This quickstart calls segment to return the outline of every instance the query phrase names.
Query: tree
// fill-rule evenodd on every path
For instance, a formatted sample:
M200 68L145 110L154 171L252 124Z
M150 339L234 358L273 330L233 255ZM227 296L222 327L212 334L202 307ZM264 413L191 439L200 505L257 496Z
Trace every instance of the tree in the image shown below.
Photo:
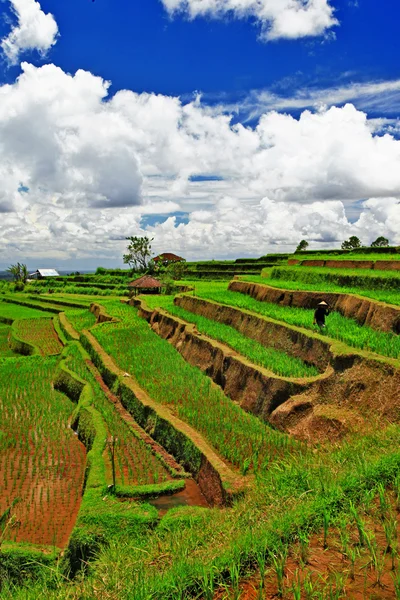
M24 284L25 284L28 278L28 270L26 265L18 262L16 265L11 265L7 270L7 272L11 273L15 282L20 282Z
M360 239L356 236L352 236L347 240L343 241L341 248L344 250L352 250L357 249L361 247L361 243Z
M375 241L371 243L371 247L388 247L389 245L389 240L386 238L382 236L379 236Z
M305 239L301 240L296 249L295 252L296 253L303 251L306 251L309 245L309 244Z
M149 267L151 260L151 243L154 239L150 239L146 236L143 237L133 236L126 239L130 242L127 247L128 253L123 256L123 262L130 265L133 271L144 271Z

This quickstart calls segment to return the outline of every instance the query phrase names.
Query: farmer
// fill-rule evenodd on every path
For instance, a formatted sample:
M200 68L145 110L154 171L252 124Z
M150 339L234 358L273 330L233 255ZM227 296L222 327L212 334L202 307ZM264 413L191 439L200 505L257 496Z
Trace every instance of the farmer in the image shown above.
M328 304L324 301L320 301L315 311L314 316L314 320L313 325L317 324L321 331L325 326L325 317L329 315L329 309Z

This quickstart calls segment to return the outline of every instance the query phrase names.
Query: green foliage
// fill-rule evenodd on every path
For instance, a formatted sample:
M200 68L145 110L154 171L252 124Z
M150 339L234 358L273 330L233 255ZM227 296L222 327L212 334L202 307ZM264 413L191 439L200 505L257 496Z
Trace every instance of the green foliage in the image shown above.
M309 244L306 240L302 239L296 248L295 253L306 251L309 245Z
M371 247L373 248L382 247L388 247L389 245L389 240L383 236L379 236L376 240L371 243Z
M361 242L357 236L351 236L349 239L342 242L341 247L344 250L354 250L359 248L362 246Z
M151 258L151 242L154 241L146 236L141 237L137 236L133 236L126 238L129 242L127 249L127 254L123 255L123 263L131 265L133 271L145 271L149 266Z
M10 266L7 270L13 277L13 278L16 283L25 284L27 280L28 276L28 272L26 264L22 264L18 262L17 264L13 265ZM19 291L21 290L17 290L15 291Z

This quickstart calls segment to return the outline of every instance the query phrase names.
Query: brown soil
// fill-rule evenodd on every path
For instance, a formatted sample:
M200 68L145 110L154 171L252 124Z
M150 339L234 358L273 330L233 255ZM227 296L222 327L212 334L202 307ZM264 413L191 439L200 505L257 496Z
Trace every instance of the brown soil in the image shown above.
M80 506L86 459L86 449L72 432L68 440L60 440L57 446L40 439L40 447L31 446L30 451L9 449L0 456L0 480L2 484L0 499L0 515L10 506L14 499L18 499L11 512L10 524L5 538L17 542L27 542L36 544L51 545L61 548L65 547L74 526Z
M159 510L159 516L163 516L165 514L172 508L183 506L194 506L208 508L209 504L201 492L197 483L192 479L187 479L185 482L185 488L182 490L172 495L162 495L154 499L150 499L149 503Z
M325 546L322 532L311 536L302 546L298 543L291 547L285 562L283 582L279 593L276 571L268 565L262 588L259 573L241 582L239 595L234 596L232 588L218 590L213 600L223 600L235 597L245 600L270 600L280 598L287 600L295 598L293 588L300 588L300 600L308 600L314 598L348 598L354 600L392 600L397 597L394 584L397 574L393 569L392 556L384 530L382 518L379 514L379 509L375 505L371 514L362 516L365 522L365 527L370 540L370 548L367 543L362 547L354 524L344 523L340 530L334 527L329 528ZM400 520L399 515L392 506L387 515L392 521L399 535ZM395 568L398 569L399 560L397 536L392 543ZM376 564L372 558L374 551L378 559Z
M239 281L234 281L229 284L229 290L247 294L259 301L265 301L283 305L310 309L315 307L321 300L325 300L333 310L337 311L346 317L354 319L362 325L367 325L380 331L400 333L400 308L359 296L341 293L284 290L265 285Z

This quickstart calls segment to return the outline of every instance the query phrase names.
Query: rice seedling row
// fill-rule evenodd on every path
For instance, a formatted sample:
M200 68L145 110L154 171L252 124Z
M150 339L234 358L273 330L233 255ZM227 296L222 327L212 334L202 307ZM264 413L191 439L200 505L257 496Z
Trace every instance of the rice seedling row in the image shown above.
M290 356L284 352L268 347L248 338L237 331L234 328L190 312L175 305L171 296L154 296L145 298L146 302L151 308L162 307L170 313L182 319L195 324L199 332L226 344L237 352L250 360L254 363L263 367L279 375L286 377L311 377L319 374L318 370L312 365L308 365L301 360Z
M34 318L32 319L22 319L15 322L14 321L13 328L19 339L34 345L39 351L42 356L60 354L63 348L63 346L54 328L53 320L49 318Z
M1 410L0 461L0 515L12 505L13 520L5 538L18 542L26 542L64 547L73 527L80 504L85 465L85 449L67 424L74 407L73 403L64 396L53 389L52 382L58 359L52 358L31 357L18 359L7 359L0 363L0 406Z
M400 357L400 336L393 333L383 333L366 326L359 325L355 320L344 317L337 312L333 312L327 319L327 326L322 335L342 341L352 347L371 351L378 354L396 359ZM286 307L271 303L258 301L246 295L233 291L215 292L201 291L198 295L205 298L224 304L247 310L293 325L319 332L319 328L313 325L313 310L290 307Z
M132 430L123 420L110 400L106 396L93 372L84 361L81 352L76 344L71 344L68 354L67 364L68 368L76 373L91 385L94 396L94 406L101 414L107 426L109 436L117 439L115 455L116 475L116 485L132 486L162 483L173 479L166 468L151 451L142 440L135 436ZM112 484L112 474L109 448L104 450L104 459L106 464L108 482Z
M11 326L0 322L0 357L8 357L15 356L15 354L11 348L10 348L8 339L11 331Z
M168 342L158 337L138 315L133 307L119 303L104 303L108 313L121 319L121 323L107 323L94 328L92 332L107 353L111 355L120 367L135 376L138 382L154 400L171 406L178 416L202 433L223 457L244 472L266 468L271 460L292 452L301 450L301 446L286 435L273 430L255 417L246 413L229 399L198 369L189 365Z

